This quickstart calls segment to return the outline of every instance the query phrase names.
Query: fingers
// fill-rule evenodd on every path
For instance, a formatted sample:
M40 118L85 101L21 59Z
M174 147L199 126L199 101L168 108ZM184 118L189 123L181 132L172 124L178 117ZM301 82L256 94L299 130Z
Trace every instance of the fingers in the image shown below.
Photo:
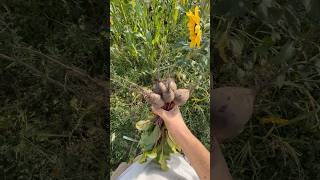
M179 113L180 113L179 107L178 106L174 106L170 111L167 111L161 108L157 108L153 106L152 105L152 109L153 113L159 116L164 120L166 120L168 116L173 116Z

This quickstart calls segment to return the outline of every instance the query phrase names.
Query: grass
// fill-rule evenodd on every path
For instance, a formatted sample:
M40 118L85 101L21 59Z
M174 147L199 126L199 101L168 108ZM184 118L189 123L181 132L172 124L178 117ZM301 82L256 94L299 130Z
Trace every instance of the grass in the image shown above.
M210 144L209 107L209 29L210 25L209 18L209 4L204 1L198 3L200 10L202 32L203 32L201 48L197 49L190 49L188 41L189 33L187 27L187 16L184 14L190 9L194 10L195 5L188 3L184 5L175 0L169 1L130 1L111 1L111 45L110 49L111 59L111 79L113 89L111 99L111 106L110 110L111 114L111 155L110 163L113 170L117 167L120 162L127 162L131 160L141 152L136 142L128 141L122 137L125 136L138 140L139 134L134 125L138 121L150 118L151 114L151 108L143 99L139 93L133 88L132 83L151 88L155 79L159 78L172 77L176 79L178 87L187 87L191 85L197 84L197 88L192 94L188 103L181 108L185 121L196 136L209 148Z
M216 76L216 86L241 86L259 89L255 104L255 110L252 118L242 133L236 138L224 144L223 149L234 179L319 179L320 159L319 155L320 129L320 96L319 92L320 82L319 56L320 52L320 40L319 31L319 17L315 8L317 1L310 1L310 6L304 1L273 1L269 4L265 1L243 1L244 7L236 7L238 2L218 1L213 6L214 18L212 34L214 38L214 65L212 69ZM267 117L287 119L289 123L285 125L277 124L261 124L261 119Z
M111 168L115 169L120 162L129 161L140 153L136 143L123 139L124 135L138 140L139 135L134 126L135 122L150 117L150 108L136 91L132 89L131 82L151 88L153 80L158 77L172 76L177 79L179 87L186 87L194 83L199 84L190 100L182 109L184 118L193 133L209 148L209 53L214 54L211 58L214 64L211 68L215 78L214 86L241 86L261 89L256 100L253 117L244 130L238 137L224 144L223 149L234 179L319 179L320 161L320 128L319 124L320 92L320 60L319 13L317 0L267 1L217 1L212 6L214 15L212 24L214 28L209 31L209 5L203 1L199 2L203 33L201 49L189 49L188 34L185 12L195 6L190 3L181 6L179 1L148 1L129 1L115 1L111 2L111 77L112 83L111 110ZM105 140L106 132L103 121L105 117L103 104L104 94L103 67L104 63L102 43L106 38L103 25L104 20L105 6L101 1L62 1L52 0L42 1L4 0L0 6L0 140L0 179L105 179L109 177L107 173L107 145ZM261 119L266 117L282 118L290 121L287 125L261 123ZM209 48L209 35L212 36L214 47Z
M0 9L0 92L0 179L107 179L106 143L105 139L106 133L103 125L104 115L102 83L104 58L101 44L105 37L101 35L103 16L105 10L103 2L97 1L58 1L54 0L42 1L6 0L1 2ZM97 82L102 82L99 86Z

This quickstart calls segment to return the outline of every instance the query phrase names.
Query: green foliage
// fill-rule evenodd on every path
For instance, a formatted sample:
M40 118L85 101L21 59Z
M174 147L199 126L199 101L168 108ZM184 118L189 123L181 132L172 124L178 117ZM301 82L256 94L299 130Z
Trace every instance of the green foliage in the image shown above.
M18 0L3 0L0 6L0 98L1 105L0 112L0 179L104 179L108 177L107 172L105 131L102 127L104 119L103 94L101 85L97 85L103 73L103 60L101 44L104 38L99 33L106 5L99 1L63 1L49 0L45 1L39 0L30 1Z
M187 26L187 16L184 14L190 9L195 9L192 2L182 5L177 0L163 1L122 1L115 0L111 2L111 45L110 49L111 63L111 77L113 90L111 98L111 133L115 133L116 138L111 143L112 148L111 165L113 170L123 161L130 161L136 156L141 153L137 142L127 141L121 137L126 136L136 139L140 139L140 134L135 128L136 122L143 120L151 120L150 116L151 110L150 106L144 101L138 90L135 89L133 83L137 85L152 88L155 79L162 79L170 76L176 80L178 87L188 87L191 85L197 85L188 102L181 109L185 121L196 136L208 147L210 142L209 109L209 47L210 43L209 39L209 29L210 25L209 18L209 4L205 1L198 2L200 10L202 36L201 48L197 49L189 49L189 34ZM163 152L162 148L158 148L156 161L161 163L163 168L166 169L164 163L167 158L167 152ZM167 150L171 150L165 138L161 147ZM148 156L144 153L142 160ZM150 152L152 157L154 152Z
M160 145L159 147L161 148L158 148L158 156L156 157L156 161L160 166L161 169L165 171L169 170L169 166L168 168L167 163L166 161L170 159L170 153L172 153L171 149L169 145L166 140L166 138L162 138L161 143L160 141Z
M318 147L320 139L319 113L320 109L320 77L318 64L320 51L319 17L319 1L315 0L290 1L270 0L257 0L253 1L235 0L232 4L228 1L217 1L213 8L215 14L214 27L211 32L214 37L214 64L212 68L215 73L217 86L231 85L251 87L259 91L255 105L255 114L241 135L232 141L225 144L223 148L233 175L236 179L319 179L320 160L318 155L320 152ZM260 120L266 117L280 117L289 121L288 125L276 125L260 124ZM236 39L237 43L232 42ZM241 6L241 8L234 7Z
M160 137L161 133L159 126L153 126L153 128L151 128L151 133L149 129L149 131L144 131L141 136L141 138L139 142L139 144L143 150L144 151L148 151L152 150L152 149L157 142Z
M160 164L160 168L165 171L169 169L168 168L166 160L170 160L170 154L172 153L176 153L181 150L179 146L171 139L165 126L160 126L156 123L151 121L153 123L149 123L142 132L141 135L139 143L139 147L141 148L143 153L140 159L139 163L144 163L147 159L147 157L154 159L156 159L156 163ZM137 128L137 125L142 121L138 121L136 125Z

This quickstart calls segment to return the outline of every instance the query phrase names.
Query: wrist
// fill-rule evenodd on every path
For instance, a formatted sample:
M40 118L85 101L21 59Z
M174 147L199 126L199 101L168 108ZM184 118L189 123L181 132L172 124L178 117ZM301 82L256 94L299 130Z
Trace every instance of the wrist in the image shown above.
M182 119L181 121L179 120L172 120L171 122L167 122L166 124L167 128L169 131L170 132L175 134L179 134L183 133L190 132L190 131L187 126Z
M182 149L187 148L185 147L189 145L188 144L192 142L193 133L192 135L192 133L184 123L181 127L177 128L177 126L174 126L174 129L170 129L169 132L172 137L173 137L176 142Z

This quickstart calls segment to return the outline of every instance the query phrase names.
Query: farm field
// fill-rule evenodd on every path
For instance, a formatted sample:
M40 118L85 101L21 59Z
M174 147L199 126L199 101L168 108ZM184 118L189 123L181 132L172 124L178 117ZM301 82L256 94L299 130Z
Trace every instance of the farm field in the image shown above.
M319 179L320 161L320 118L320 38L319 27L320 23L319 14L320 5L318 0L287 1L269 0L250 1L234 0L217 1L212 5L214 16L212 33L214 47L210 48L214 54L211 69L215 77L215 87L230 86L239 86L251 88L258 90L255 103L253 116L241 134L223 145L223 150L234 178L239 179L280 180Z
M187 103L181 109L185 121L194 134L209 148L210 144L209 101L210 97L209 90L210 75L209 68L210 22L209 3L205 1L201 1L195 4L188 1L179 1L175 0L165 1L129 1L111 1L111 43L110 47L111 65L111 76L112 92L110 108L111 116L110 138L111 144L111 155L110 162L113 170L118 166L120 162L130 162L138 155L142 153L138 143L133 140L140 140L140 132L134 127L138 121L152 118L151 106L144 100L136 85L151 89L155 81L170 77L176 80L178 88L193 86L195 87ZM188 12L194 13L199 9L201 36L200 43L189 40L190 35L188 27L189 20L187 14Z
M253 115L243 131L236 137L225 142L221 146L234 180L297 180L320 179L320 0L217 0L211 4L204 0L191 1L187 0L110 0L110 19L104 1L92 0L45 0L3 0L0 4L0 179L89 179L109 179L108 169L115 170L121 162L132 162L135 157L143 152L138 142L142 134L136 127L136 122L153 119L151 108L141 93L141 87L152 89L154 84L160 79L173 78L179 88L189 88L193 90L186 104L180 108L187 125L198 139L209 149L210 145L210 88L229 86L244 87L254 89L256 93ZM105 80L106 57L110 52L110 80ZM107 107L110 107L110 139L106 139L109 131L105 120ZM110 37L110 49L102 45ZM111 92L110 102L106 102L107 92ZM210 7L213 14L210 18Z
M108 166L106 156L107 152L106 131L104 124L105 112L102 84L104 84L104 50L101 43L108 37L103 35L103 25L105 9L105 4L100 1L79 1L35 0L31 1L19 0L3 0L0 4L0 179L6 180L44 179L48 180L53 179L106 179L108 175L106 170Z

